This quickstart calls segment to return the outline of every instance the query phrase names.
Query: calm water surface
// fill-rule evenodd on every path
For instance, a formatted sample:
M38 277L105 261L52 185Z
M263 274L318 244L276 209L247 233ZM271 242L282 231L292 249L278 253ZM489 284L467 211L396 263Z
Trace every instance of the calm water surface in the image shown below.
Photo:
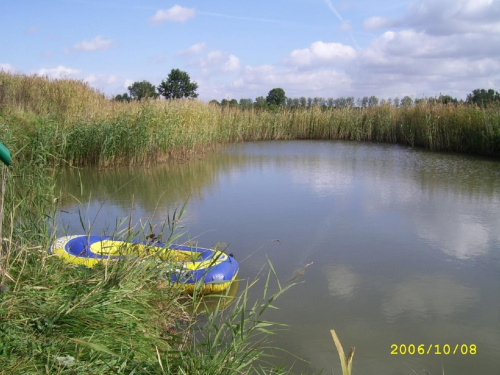
M299 284L277 301L278 310L271 311L266 318L290 325L272 338L274 344L303 359L278 351L279 361L294 365L295 372L314 373L341 373L339 361L329 330L335 328L345 349L355 345L354 374L419 374L456 374L500 374L500 161L492 159L434 153L391 145L313 141L238 144L198 160L161 166L107 170L88 169L66 173L59 184L65 195L59 221L69 234L83 232L80 220L93 234L113 233L120 220L132 214L134 223L150 216L158 224L189 198L183 225L188 232L184 239L196 239L200 246L211 246L224 241L240 262L240 278L253 280L266 264L266 256L271 259L281 280L285 282L299 269L310 263ZM444 344L459 348L455 355L436 354L436 346L426 355L391 355L391 344L439 345L442 353ZM477 355L459 355L461 344L476 345Z

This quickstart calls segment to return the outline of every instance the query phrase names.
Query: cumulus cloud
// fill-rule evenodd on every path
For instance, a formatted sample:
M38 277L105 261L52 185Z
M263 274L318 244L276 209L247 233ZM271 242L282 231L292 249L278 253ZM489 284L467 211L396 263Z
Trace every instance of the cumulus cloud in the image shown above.
M183 23L195 16L195 8L185 8L175 4L172 8L163 10L158 10L153 17L150 18L150 22L153 24L160 24L166 22L174 22Z
M210 52L198 62L200 66L205 69L219 69L226 72L231 71L237 70L239 67L239 59L232 54L216 50Z
M376 16L366 19L363 23L363 28L367 30L374 30L387 28L396 26L396 22L390 20L386 18Z
M84 40L75 44L73 47L74 50L81 51L103 51L107 50L113 46L114 42L112 39L104 39L102 35L99 35L94 38L90 40Z
M226 59L222 66L222 71L226 72L235 71L239 69L240 67L240 62L239 58L232 54L230 54Z
M205 51L207 49L207 45L203 42L199 43L197 43L191 46L184 50L178 52L179 55L190 56L196 55L201 53Z
M123 85L123 88L127 90L128 90L128 87L132 85L135 81L132 79L126 79Z
M497 33L500 32L500 2L491 0L446 0L442 1L426 0L421 1L410 5L405 20L408 25L435 35L467 34L477 32Z
M327 43L320 41L312 43L309 48L293 50L290 54L286 61L291 65L300 67L316 65L332 65L350 61L356 57L356 52L354 48L340 43Z
M423 0L416 2L412 2L408 7L405 15L397 19L389 19L376 16L366 19L363 25L365 29L370 30L384 29L396 27L410 28L428 33L432 35L450 35L457 34L484 33L491 34L500 32L500 2L492 0L443 0L439 1L431 0Z
M200 68L204 73L211 72L233 72L240 69L240 59L236 56L228 52L217 50L212 50L194 60L191 60L189 64L192 66ZM204 43L200 43L194 45L183 51L180 51L179 54L189 57L202 54L201 52L205 51L207 47Z
M190 67L200 68L202 76L206 77L204 89L208 93L200 92L203 97L209 93L222 93L219 97L255 97L266 94L271 87L283 87L288 97L344 97L349 96L360 97L374 95L380 98L436 96L441 93L465 99L466 94L479 87L496 88L500 85L500 2L491 0L445 0L437 2L432 0L417 0L407 7L405 14L395 19L383 18L376 14L364 21L364 27L372 32L372 40L360 49L354 41L351 45L327 40L318 40L311 44L290 49L280 64L245 66L237 56L229 52L211 49L204 43L196 43L177 54L186 58ZM342 24L342 28L348 31L352 30L350 23L342 18L330 0L323 0Z
M11 73L15 71L14 67L10 64L6 63L0 63L0 71L8 72L12 72Z
M271 87L282 87L288 96L293 97L306 96L310 96L314 97L319 96L327 97L336 95L340 96L345 95L346 90L351 86L350 79L345 73L336 71L332 69L319 69L309 70L283 69L270 65L264 65L255 67L247 66L241 70L239 77L233 81L233 88L239 90L243 93L254 92L257 96L267 92Z
M50 78L58 79L61 78L76 78L81 72L81 70L71 68L60 65L55 68L42 68L38 70L37 74L38 74L42 76L47 76Z
M500 85L500 34L471 33L463 34L458 33L447 35L429 32L423 29L405 28L401 30L386 31L372 41L370 45L359 51L354 64L348 65L348 73L359 90L377 95L398 96L411 95L420 96L433 96L442 93L465 99L465 94L478 87L493 87Z
M97 74L93 73L86 76L85 79L90 85L94 86L98 86L112 84L116 82L117 82L117 76L113 74Z

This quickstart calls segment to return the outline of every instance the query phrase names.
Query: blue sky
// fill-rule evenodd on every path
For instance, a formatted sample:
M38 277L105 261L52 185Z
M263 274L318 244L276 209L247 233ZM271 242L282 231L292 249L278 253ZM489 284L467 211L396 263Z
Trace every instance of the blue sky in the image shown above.
M464 99L475 88L492 88L500 91L500 0L416 0L412 1L380 0L365 1L305 0L232 1L224 0L191 1L121 0L20 0L3 2L0 14L0 69L25 74L40 74L55 78L65 77L83 80L110 97L127 91L127 86L136 81L148 80L157 86L174 67L185 71L199 84L198 93L201 100L254 98L266 95L273 88L281 86L289 97L334 97L353 96L357 98L374 95L381 98L437 96L441 93Z

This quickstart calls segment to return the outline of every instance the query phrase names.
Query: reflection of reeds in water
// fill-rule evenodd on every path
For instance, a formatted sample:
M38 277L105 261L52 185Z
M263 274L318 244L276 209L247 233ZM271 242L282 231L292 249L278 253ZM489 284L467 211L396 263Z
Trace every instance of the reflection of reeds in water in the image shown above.
M222 172L227 172L242 165L246 160L244 156L238 155L228 155L220 153L215 153L207 156L202 160L193 160L188 163L169 162L147 168L140 166L117 168L100 170L96 167L80 168L68 168L59 176L56 185L64 190L67 195L60 204L64 205L73 204L76 198L85 200L92 193L99 192L99 200L105 198L107 202L121 206L126 210L130 207L130 202L132 195L137 203L150 212L156 208L158 201L179 202L192 198L201 198L202 192L216 185Z

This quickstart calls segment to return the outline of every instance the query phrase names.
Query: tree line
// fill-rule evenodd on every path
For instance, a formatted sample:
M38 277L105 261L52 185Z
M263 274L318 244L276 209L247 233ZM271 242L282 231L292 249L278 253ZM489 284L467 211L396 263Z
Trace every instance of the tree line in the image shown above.
M211 100L209 104L225 107L236 107L244 109L254 108L265 109L274 109L284 106L292 108L307 108L311 107L330 108L344 108L353 107L364 108L382 105L392 105L396 107L401 107L422 103L463 104L473 104L484 107L494 104L500 105L500 94L492 89L474 89L467 97L465 101L453 97L449 95L441 95L437 97L419 98L413 99L409 96L405 96L401 99L397 97L385 99L380 99L375 96L366 96L362 98L346 97L335 98L311 97L292 98L287 96L282 88L272 88L266 97L260 96L254 99L248 98L243 98L238 101L234 99ZM191 81L189 74L178 69L172 69L167 78L160 83L157 87L147 81L135 82L127 88L129 92L115 96L113 100L129 102L133 100L156 99L162 96L167 99L198 98L197 92L198 84Z
M346 97L333 98L315 97L302 97L296 98L286 97L284 90L280 88L275 88L270 91L267 97L260 96L255 99L247 98L240 99L239 102L235 99L222 99L221 103L216 100L210 101L210 104L223 106L237 107L245 109L252 108L271 109L283 106L291 108L308 108L312 107L327 108L365 108L386 105L392 105L396 107L400 107L416 105L422 103L426 103L435 104L435 103L456 105L461 104L472 104L484 107L491 105L500 105L500 94L494 90L477 89L468 95L466 100L460 100L449 95L439 95L439 97L434 97L418 98L414 99L409 96L405 96L401 99L397 97L384 99L380 99L375 96L366 96L362 98Z
M153 99L157 99L160 95L168 99L195 98L199 97L196 91L199 85L195 82L191 82L189 74L178 69L172 69L166 79L164 80L156 87L148 81L134 82L132 85L128 86L129 93L120 94L114 97L114 100L128 102L134 100Z

